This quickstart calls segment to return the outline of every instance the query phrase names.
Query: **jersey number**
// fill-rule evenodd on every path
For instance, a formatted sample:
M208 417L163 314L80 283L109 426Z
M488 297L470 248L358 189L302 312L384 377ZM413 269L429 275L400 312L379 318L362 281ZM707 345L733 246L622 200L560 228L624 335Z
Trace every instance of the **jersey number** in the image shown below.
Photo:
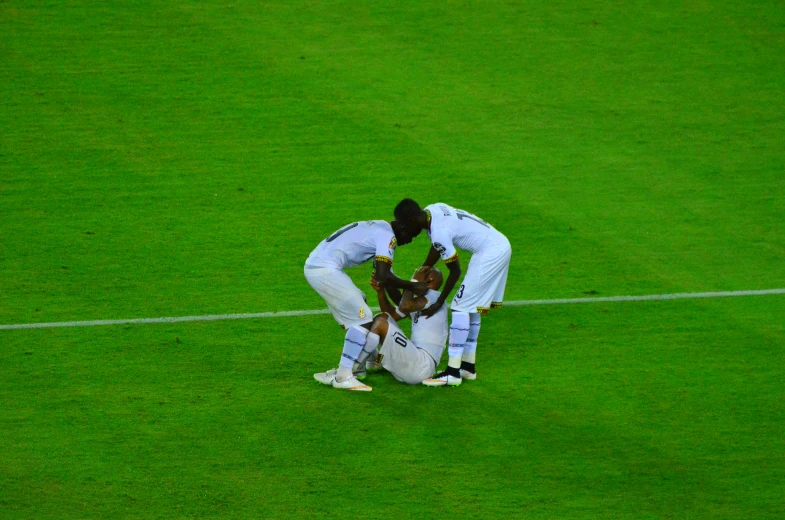
M465 218L472 220L473 220L486 227L490 227L489 224L488 224L478 217L474 215L468 213L462 212L456 212L456 215L459 220L463 220Z
M395 331L393 335L394 341L402 347L405 348L408 344L408 342L405 336L399 332Z
M331 242L344 233L349 230L359 225L359 223L355 222L344 227L337 231L325 240L327 241L325 242Z
M456 299L458 299L462 298L464 292L465 286L466 285L461 285L457 293L456 294Z

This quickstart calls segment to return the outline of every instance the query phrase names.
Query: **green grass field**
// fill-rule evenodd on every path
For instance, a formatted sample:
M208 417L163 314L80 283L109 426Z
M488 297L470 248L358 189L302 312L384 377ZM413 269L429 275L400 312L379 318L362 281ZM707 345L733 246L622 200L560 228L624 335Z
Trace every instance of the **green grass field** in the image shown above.
M303 278L301 265L318 242L349 221L386 218L403 196L425 204L442 201L478 214L509 236L513 251L506 301L785 288L785 5L776 1L502 2L114 2L0 0L0 325L317 309L326 306ZM184 323L0 330L0 518L332 518L772 519L785 517L785 294L728 298L506 307L484 319L478 350L478 380L454 389L409 388L386 374L369 375L370 394L343 392L317 384L311 374L337 365L343 334L330 315ZM396 272L407 273L423 260L429 243L424 235L396 253ZM366 288L371 267L351 270L359 287Z

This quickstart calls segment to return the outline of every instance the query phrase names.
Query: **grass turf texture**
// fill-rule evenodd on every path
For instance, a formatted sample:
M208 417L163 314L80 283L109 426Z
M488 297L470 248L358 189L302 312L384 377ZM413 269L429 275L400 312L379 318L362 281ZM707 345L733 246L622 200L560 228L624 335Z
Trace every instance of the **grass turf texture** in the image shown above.
M335 3L0 2L0 324L308 309L324 307L302 278L302 262L317 242L353 219L388 218L401 197L453 203L497 224L514 246L507 300L785 287L785 158L785 36L785 10L780 3L682 2L592 3L578 8L562 2L373 4ZM162 517L420 516L442 512L480 517L575 518L777 518L785 514L783 296L504 309L483 322L479 354L480 379L455 390L406 387L385 376L372 375L370 396L332 391L313 382L311 374L336 364L342 335L329 316L238 322L0 332L0 395L7 408L0 421L0 516L11 518ZM407 273L422 261L427 243L423 237L396 253L397 272ZM370 272L367 267L351 272L362 288Z

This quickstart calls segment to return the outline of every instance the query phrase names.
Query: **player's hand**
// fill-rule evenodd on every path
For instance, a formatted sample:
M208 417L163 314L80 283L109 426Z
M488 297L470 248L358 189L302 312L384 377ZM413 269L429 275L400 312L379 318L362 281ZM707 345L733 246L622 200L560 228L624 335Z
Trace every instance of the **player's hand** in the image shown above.
M434 304L420 312L420 317L424 316L427 319L433 315L440 310L444 303L440 300L437 300Z
M420 281L413 281L412 283L413 287L412 291L415 295L420 296L424 296L428 292L429 288L424 282Z
M377 281L375 272L373 272L371 277L370 284L373 289L377 292L383 292L384 288L382 284Z

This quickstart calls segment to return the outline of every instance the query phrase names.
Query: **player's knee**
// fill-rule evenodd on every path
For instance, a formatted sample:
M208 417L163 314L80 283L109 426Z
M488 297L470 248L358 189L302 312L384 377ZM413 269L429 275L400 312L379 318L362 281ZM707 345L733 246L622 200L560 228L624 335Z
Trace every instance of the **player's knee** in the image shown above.
M389 314L382 312L374 318L374 320L372 323L370 331L382 337L382 336L386 335L389 326L388 322Z
M356 325L358 327L363 328L370 331L373 321L368 321L368 322Z

